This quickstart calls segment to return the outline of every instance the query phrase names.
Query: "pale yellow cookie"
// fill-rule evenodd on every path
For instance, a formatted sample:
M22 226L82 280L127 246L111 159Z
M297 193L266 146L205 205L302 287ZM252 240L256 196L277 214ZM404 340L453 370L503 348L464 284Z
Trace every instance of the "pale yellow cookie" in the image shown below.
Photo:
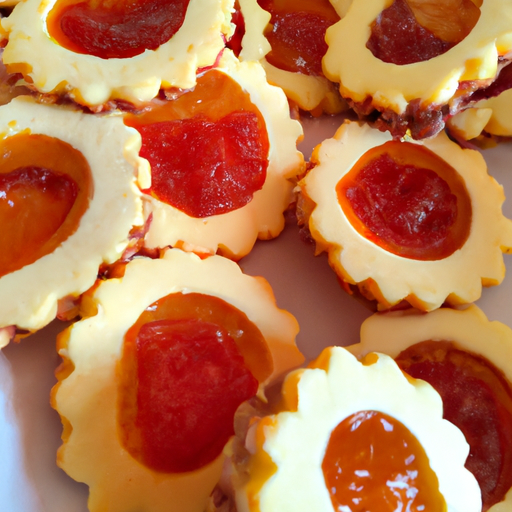
M324 77L293 72L281 69L269 63L265 57L272 48L263 33L270 22L270 13L262 9L256 0L243 0L239 2L241 12L246 22L246 30L242 42L242 50L239 57L243 60L260 60L264 68L269 82L282 88L288 98L301 109L307 111L314 111L317 115L323 112L329 114L335 114L347 109L346 103L341 99L337 90L337 86Z
M90 168L91 189L89 203L79 222L77 229L52 252L25 266L0 278L0 327L15 325L22 329L34 331L43 327L55 318L59 301L69 296L77 296L87 290L96 280L99 266L103 263L112 263L119 258L128 244L131 227L143 224L141 195L138 187L139 183L148 184L147 162L138 157L141 139L136 131L124 125L121 117L100 117L66 108L39 104L27 97L18 97L0 108L0 135L4 142L19 135L44 135L69 144L85 158ZM9 339L2 339L0 344L4 345Z
M326 38L329 48L323 62L325 75L329 78L339 83L341 95L359 104L368 103L381 112L389 111L398 116L405 114L410 102L419 101L419 108L428 113L429 106L438 107L446 104L455 110L460 93L459 84L469 81L486 81L495 79L499 58L509 54L512 44L512 3L498 0L487 0L482 3L477 23L465 38L443 54L422 62L403 65L385 62L376 57L366 46L371 33L371 26L383 10L393 3L389 0L354 0L343 18L327 30Z
M59 382L52 392L52 404L60 414L64 423L63 443L58 453L58 464L75 480L86 483L90 490L88 505L90 512L140 510L155 512L201 512L221 474L224 457L222 453L209 463L190 471L172 472L156 470L143 463L122 444L119 410L123 374L130 369L121 363L127 333L143 312L154 311L161 298L195 294L226 303L249 321L262 336L267 348L266 372L259 382L261 395L267 384L301 363L304 359L294 344L299 325L292 315L276 306L271 288L265 280L243 274L237 264L218 255L202 259L193 254L172 248L159 260L140 258L128 263L124 277L103 281L86 300L90 316L76 323L61 335L58 344L64 362L58 373Z
M332 450L331 437L343 422L361 413L382 413L402 424L419 442L428 458L428 465L437 477L437 486L448 511L481 511L480 491L474 477L463 467L469 448L460 431L442 417L442 400L431 386L422 381L407 378L390 357L374 353L362 363L342 347L332 347L325 350L308 369L292 372L285 382L283 393L285 401L283 412L259 419L249 430L246 443L249 454L241 472L233 477L238 512L256 512L321 511L344 510L344 496L337 497L337 487L331 484L326 472L332 470L325 454ZM396 500L396 506L410 507L421 487L407 490L410 476L405 469L401 477L389 471L387 483L379 488L381 493L369 482L373 470L363 465L366 458L362 447L361 452L353 455L359 463L348 467L339 462L338 474L353 482L352 491L359 486L373 490L375 499L383 499L386 487L397 488L396 495L407 496L404 501ZM337 450L350 449L351 438L340 437ZM355 418L351 429L356 431L365 420ZM376 458L382 445L377 442L374 446ZM356 504L365 494L359 493ZM386 430L395 428L388 424Z
M470 140L479 136L484 132L488 134L506 137L512 137L512 90L509 89L494 97L477 102L476 104L453 117L447 125L466 140Z
M503 280L505 271L502 252L509 252L512 246L512 222L504 217L501 209L504 199L503 189L488 173L482 155L476 151L462 149L443 133L428 141L408 143L423 145L455 169L463 181L471 206L471 227L467 238L461 247L446 257L435 260L412 259L390 252L361 234L347 217L338 200L336 186L362 156L371 149L382 145L391 140L391 135L354 123L345 123L333 138L326 140L314 150L312 161L315 165L299 184L300 191L312 211L308 215L310 232L317 243L317 251L327 251L330 264L343 281L357 285L368 298L377 299L381 308L387 308L405 299L414 306L426 311L438 308L446 301L451 304L469 303L479 299L483 286L497 285Z
M361 327L361 342L346 348L360 359L375 351L383 352L394 358L410 347L425 341L442 342L450 342L458 349L468 352L482 358L490 363L502 373L510 388L512 381L512 331L508 326L496 321L489 321L483 311L474 305L455 309L442 308L427 314L413 310L378 313L365 320ZM506 494L503 500L486 509L491 512L504 512L510 509L512 502L512 487ZM478 407L473 398L472 407Z
M282 91L266 82L264 70L258 62L245 61L239 62L232 53L226 50L216 71L224 73L241 86L263 117L269 142L268 164L265 181L262 188L255 192L249 203L244 206L226 213L200 218L191 216L175 207L150 196L145 196L146 204L146 217L151 215L152 221L144 242L149 247L179 246L189 250L210 254L218 252L231 258L238 259L249 253L257 239L270 239L276 237L284 227L284 212L292 200L293 178L303 170L304 162L303 156L296 148L297 141L302 135L302 128L297 121L290 118L288 104Z
M190 0L184 22L171 39L154 50L149 50L130 58L115 58L105 59L92 55L77 53L59 45L49 32L47 21L48 15L58 4L57 0L27 0L16 6L12 14L1 22L3 33L8 39L2 59L10 72L21 72L35 89L43 93L68 94L79 103L91 106L99 106L111 99L121 99L137 103L150 100L157 95L161 87L177 87L186 89L194 86L197 68L211 66L224 46L224 37L231 34L232 28L229 22L233 5L232 0Z

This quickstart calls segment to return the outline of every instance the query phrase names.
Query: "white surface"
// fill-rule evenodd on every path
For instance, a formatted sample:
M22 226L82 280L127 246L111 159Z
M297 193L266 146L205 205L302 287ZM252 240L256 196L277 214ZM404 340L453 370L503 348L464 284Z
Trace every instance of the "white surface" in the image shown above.
M55 464L55 452L60 443L61 426L57 413L49 407L49 392L55 381L53 373L60 360L55 352L55 336L65 326L57 321L48 327L19 344L10 344L0 354L0 512L87 512L87 487L70 480ZM314 257L314 248L300 240L296 226L288 224L284 232L275 240L258 243L252 253L240 263L245 272L266 277L274 289L278 306L288 310L295 315L301 326L298 344L308 358L315 357L324 346L357 343L360 323L372 313L347 295L340 287L324 256ZM483 296L477 303L492 320L499 320L512 327L512 318L509 301L512 297L512 256L504 256L510 273L499 287L484 289ZM490 171L512 196L512 171L509 167L512 159L512 142L484 152ZM306 125L307 137L300 148L308 155L314 145L333 133L339 120L335 118L309 120ZM512 219L512 198L505 203L504 214Z

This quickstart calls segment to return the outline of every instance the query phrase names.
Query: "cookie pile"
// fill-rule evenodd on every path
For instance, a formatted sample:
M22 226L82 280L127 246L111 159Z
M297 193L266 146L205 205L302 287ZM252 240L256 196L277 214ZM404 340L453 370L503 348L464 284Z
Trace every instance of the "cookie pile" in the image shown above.
M72 478L87 485L89 511L264 512L291 510L357 510L385 501L413 509L461 511L501 510L512 498L512 412L511 329L488 320L473 303L505 278L504 253L512 251L512 222L503 213L504 189L489 173L480 148L508 142L507 92L512 44L512 2L500 0L425 3L415 0L369 1L208 0L95 2L29 0L4 6L0 26L2 38L0 219L4 228L0 240L0 344L7 355L44 336L45 327L59 330L56 347L60 362L49 400L62 421L62 441L56 463ZM321 324L297 345L299 329L340 299L345 307L329 313L327 323L368 317L356 339L333 332L333 342L318 338ZM330 269L322 266L336 299L318 287L319 305L311 303L319 263L312 254L326 252ZM312 154L298 150L305 128L308 140L322 134ZM260 267L277 285L249 274ZM305 306L281 310L291 297ZM303 269L284 280L299 258ZM325 125L335 126L335 134L323 135Z

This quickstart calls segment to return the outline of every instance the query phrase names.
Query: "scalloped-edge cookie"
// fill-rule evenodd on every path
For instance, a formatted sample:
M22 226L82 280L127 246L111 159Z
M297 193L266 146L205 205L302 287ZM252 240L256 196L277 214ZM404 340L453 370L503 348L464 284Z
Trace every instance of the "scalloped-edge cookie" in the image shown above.
M458 135L463 137L466 140L470 140L479 136L484 132L488 134L507 138L512 136L512 90L506 90L498 96L483 100L476 103L469 108L459 113L448 121L447 126Z
M143 312L154 311L157 302L168 296L199 294L219 299L237 309L258 329L267 345L272 364L271 374L260 384L260 388L302 363L303 357L295 346L298 323L290 313L277 308L271 288L264 279L243 274L237 264L220 256L212 256L201 260L197 255L172 248L159 260L139 258L128 263L124 277L103 281L87 299L90 316L74 324L59 337L58 348L64 362L57 374L59 381L52 391L52 404L60 414L64 424L63 443L58 453L58 464L74 479L85 483L90 487L89 506L91 512L106 510L123 512L130 509L170 512L201 512L221 473L224 455L220 454L211 462L194 470L182 472L157 471L142 463L121 444L119 416L120 373L129 369L120 362L129 331Z
M438 308L445 302L453 305L472 302L480 297L483 286L497 285L503 280L505 271L502 252L510 252L512 245L512 222L504 216L501 209L504 199L503 189L488 173L483 157L478 151L462 149L443 133L431 140L409 143L422 145L450 165L462 179L471 204L471 226L468 237L461 247L446 257L428 261L403 257L387 250L368 239L353 227L339 203L335 187L365 153L391 140L391 135L354 123L344 123L333 138L325 141L314 150L312 161L316 166L299 182L300 192L305 199L309 230L317 243L317 251L327 251L330 264L343 281L357 285L366 297L378 300L380 308L388 308L404 300L416 307L426 311Z
M418 102L420 109L427 113L432 106L450 105L450 110L456 110L461 92L459 88L462 82L481 81L484 85L496 76L499 57L509 54L512 43L512 4L498 0L487 0L480 6L480 16L475 26L463 40L444 53L428 60L402 65L386 62L376 57L366 46L373 22L391 2L387 0L354 0L342 20L327 30L326 38L329 48L323 62L325 75L333 81L340 83L341 96L360 104L369 102L378 110L385 113L389 111L397 115L404 115L411 102ZM420 133L414 138L422 138Z
M342 347L331 347L324 350L317 360L306 369L293 372L286 378L283 390L284 404L280 413L256 420L249 429L246 440L247 462L241 464L242 470L233 477L238 512L299 511L321 511L344 510L347 501L353 497L357 503L366 498L364 489L371 490L375 500L388 498L397 508L410 506L417 499L419 503L437 491L448 511L481 511L480 491L474 478L464 467L469 448L461 432L450 423L442 419L442 401L433 388L423 381L407 378L390 357L374 352L362 363ZM381 456L386 450L373 436L371 449L367 438L357 441L350 436L373 415L380 414L388 432L396 430L388 422L392 419L403 426L421 445L427 458L427 467L435 473L438 481L426 490L418 480L414 484L409 478L426 476L422 469L417 473L390 468L391 461L399 458L398 454L387 459L382 455L382 475L373 474L378 469L365 466L365 462ZM342 454L356 443L352 456ZM343 482L332 478L335 470ZM345 424L350 418L352 426ZM372 481L379 478L379 484Z
M224 36L231 34L232 28L229 21L233 2L229 0L190 0L183 23L177 32L167 41L154 50L146 50L142 53L129 58L104 58L72 51L58 44L50 34L47 24L48 13L58 4L58 0L28 0L17 5L9 16L1 21L2 30L8 41L2 58L9 72L21 72L27 81L39 92L46 93L68 94L79 103L91 106L99 106L111 99L121 99L136 103L150 100L157 95L161 87L177 87L186 89L194 86L197 68L213 65L224 46Z
M256 191L250 201L244 206L226 213L199 218L190 215L149 195L145 195L146 204L145 208L146 216L151 215L152 219L150 227L145 239L145 244L150 248L170 246L178 246L197 252L211 254L218 252L236 260L249 253L257 239L268 239L276 237L284 227L284 212L292 200L293 178L303 170L304 162L303 156L296 148L297 141L302 135L301 124L290 118L288 104L282 91L266 82L264 70L258 62L239 62L230 51L226 50L216 71L222 72L239 84L263 117L269 141L268 163L265 181L261 189Z
M317 75L294 72L277 67L269 62L265 57L272 48L263 34L268 24L261 24L259 29L266 44L254 44L260 41L253 35L255 31L254 27L242 40L242 47L241 58L245 59L259 57L264 68L269 82L282 88L288 98L301 109L307 112L314 112L316 116L322 113L331 114L339 113L347 109L347 105L340 97L336 84L332 82L322 75ZM255 12L262 10L256 0L246 0L240 3L242 15L252 21ZM268 11L262 11L270 17ZM263 47L265 51L259 51Z
M365 320L361 327L361 342L346 348L357 357L362 359L366 354L376 351L383 352L394 358L398 357L402 352L415 345L430 341L435 344L439 342L440 348L444 342L453 343L455 348L475 355L490 363L502 373L509 386L509 402L512 391L512 330L501 322L489 321L484 312L474 305L455 308L442 308L427 314L412 310L378 313ZM486 509L490 512L504 512L509 509L512 503L512 487L500 501ZM478 410L479 393L472 399L468 389L464 393L468 401L472 400L472 409ZM487 485L487 495L492 496L492 485ZM454 389L456 389L453 371L450 377ZM484 388L490 384L484 377ZM480 469L485 478L486 470ZM477 431L481 431L481 427L477 426ZM503 488L503 482L499 485Z
M124 125L120 116L96 116L69 109L39 104L27 97L18 97L0 108L0 129L2 140L6 141L21 134L44 135L67 143L84 156L90 168L92 190L88 205L75 231L52 252L31 263L0 278L0 327L16 326L25 330L34 331L43 327L55 318L59 301L71 295L75 297L87 290L96 280L99 266L103 263L112 263L120 257L127 245L132 227L143 223L141 194L138 187L140 183L148 184L147 163L138 156L141 140L138 133ZM9 339L2 339L2 346Z

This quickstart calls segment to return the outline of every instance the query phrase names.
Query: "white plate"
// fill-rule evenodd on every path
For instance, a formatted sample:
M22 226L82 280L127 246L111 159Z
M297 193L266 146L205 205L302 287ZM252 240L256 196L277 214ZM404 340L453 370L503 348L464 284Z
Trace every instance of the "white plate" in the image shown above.
M55 452L60 443L61 426L57 413L49 407L49 392L55 381L53 373L60 360L55 352L55 336L64 326L58 321L19 344L11 344L0 353L0 512L87 512L87 487L75 482L55 466ZM360 323L372 313L344 292L340 287L324 256L315 257L313 247L300 240L296 226L289 224L277 240L259 242L251 254L241 262L245 273L265 276L274 289L278 306L293 313L302 327L297 343L308 359L315 357L324 346L357 343ZM512 256L504 256L510 274L500 286L483 290L483 295L478 304L492 320L498 320L512 327L510 304L512 297ZM512 171L509 167L512 159L512 143L506 143L484 152L490 172L512 197ZM307 120L305 124L306 138L300 148L308 156L313 146L333 134L339 122L339 118ZM504 214L512 219L512 199L505 202Z

